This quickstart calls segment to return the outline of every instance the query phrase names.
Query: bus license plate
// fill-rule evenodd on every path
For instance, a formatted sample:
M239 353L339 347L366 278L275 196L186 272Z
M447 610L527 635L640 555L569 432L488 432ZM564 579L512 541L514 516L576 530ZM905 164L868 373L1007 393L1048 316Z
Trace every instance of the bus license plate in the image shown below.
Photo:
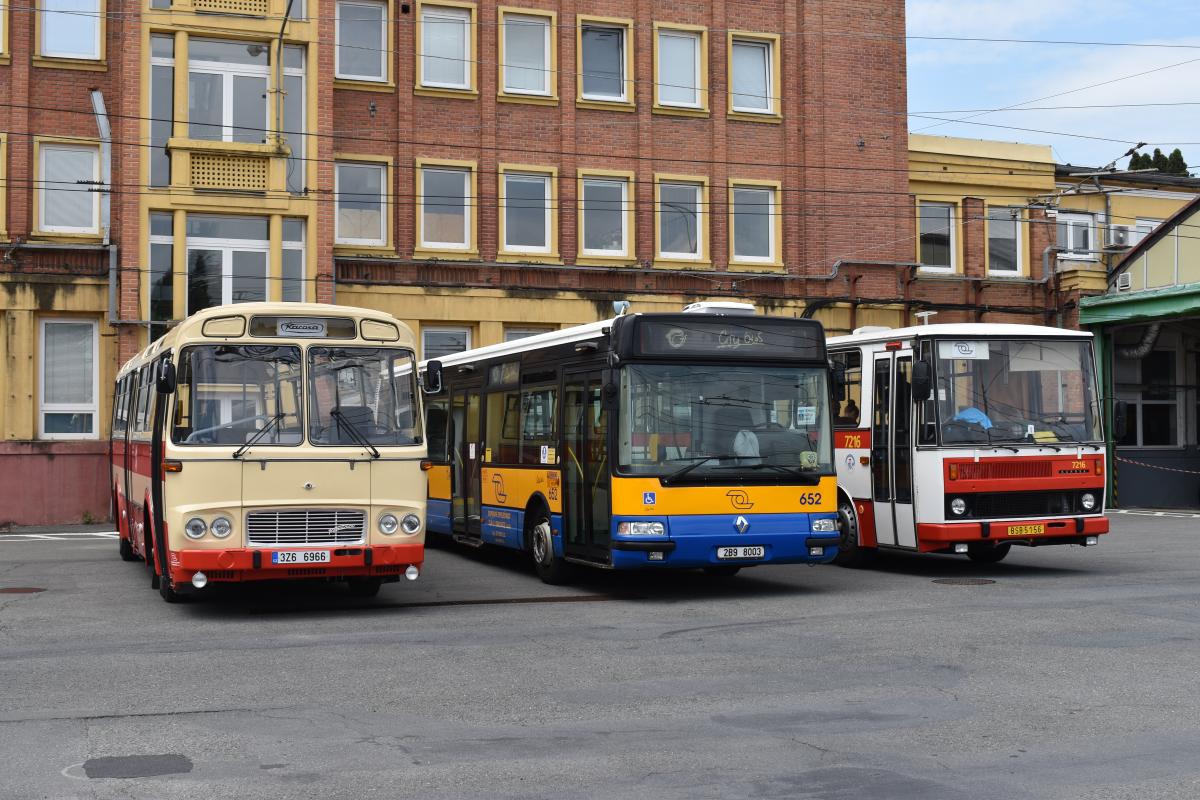
M328 550L300 551L290 550L292 551L277 551L272 553L272 564L301 564L330 563L331 555Z
M719 547L717 551L717 556L718 560L761 559L765 556L765 546L738 546L736 547Z
M1040 535L1045 533L1045 524L1028 524L1026 525L1010 525L1007 532L1007 536L1021 536Z

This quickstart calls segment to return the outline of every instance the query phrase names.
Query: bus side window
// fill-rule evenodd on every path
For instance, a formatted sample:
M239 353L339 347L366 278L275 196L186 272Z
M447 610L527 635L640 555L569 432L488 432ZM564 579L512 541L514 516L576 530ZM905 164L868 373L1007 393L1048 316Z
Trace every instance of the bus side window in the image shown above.
M448 401L443 398L429 400L426 409L426 434L428 445L428 455L431 460L439 463L448 461L448 453L447 449L448 439Z
M550 463L542 460L541 447L553 448L555 444L555 416L556 388L527 389L523 390L521 398L521 431L520 464L533 464Z
M928 399L918 404L916 409L917 417L917 444L936 444L937 438L936 420L938 388L936 386ZM920 359L932 363L931 345L930 341L923 341L920 346Z
M859 426L860 416L862 384L862 364L861 353L857 350L832 354L831 359L845 369L846 389L845 399L839 403L835 402L835 410L834 421L835 427L844 428L855 428Z

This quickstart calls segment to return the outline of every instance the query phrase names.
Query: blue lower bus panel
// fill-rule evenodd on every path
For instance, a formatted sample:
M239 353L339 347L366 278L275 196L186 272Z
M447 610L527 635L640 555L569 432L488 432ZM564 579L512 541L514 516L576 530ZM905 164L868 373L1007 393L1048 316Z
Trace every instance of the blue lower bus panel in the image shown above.
M761 564L827 563L837 556L838 532L812 532L810 528L812 518L837 518L833 513L809 514L681 515L656 518L641 516L635 518L615 517L612 522L612 563L615 568L702 567L725 565L750 566ZM666 532L664 536L622 536L615 533L620 522L627 520L663 522ZM819 555L814 555L812 548L820 548Z

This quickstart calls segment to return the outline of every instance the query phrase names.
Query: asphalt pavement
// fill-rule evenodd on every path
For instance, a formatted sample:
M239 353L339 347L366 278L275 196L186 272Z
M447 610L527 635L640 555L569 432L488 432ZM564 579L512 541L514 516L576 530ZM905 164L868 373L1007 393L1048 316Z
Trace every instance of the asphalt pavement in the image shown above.
M166 605L152 589L144 565L120 562L115 540L97 528L0 533L0 798L655 798L772 798L970 800L1037 798L1200 798L1200 517L1114 514L1114 531L1095 548L1016 549L1001 565L979 566L962 557L892 556L867 569L760 567L726 580L700 574L587 574L571 587L548 587L515 555L432 548L419 581L388 585L372 600L353 599L340 584L230 587L188 604Z

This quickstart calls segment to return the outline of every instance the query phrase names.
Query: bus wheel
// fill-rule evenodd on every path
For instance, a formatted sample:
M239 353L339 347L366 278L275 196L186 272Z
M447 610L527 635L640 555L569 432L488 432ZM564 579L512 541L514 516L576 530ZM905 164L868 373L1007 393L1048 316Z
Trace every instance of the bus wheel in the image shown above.
M132 532L127 524L125 532L128 536L123 535L121 528L120 505L119 496L115 489L112 493L112 511L114 526L118 536L119 546L119 553L122 560L128 562L137 561L138 557L134 552L131 544Z
M165 574L159 578L158 589L161 597L168 603L173 604L183 602L184 596L175 590L172 579L169 574Z
M872 549L861 547L859 540L858 518L852 503L848 498L839 495L838 508L840 535L838 545L838 554L834 559L834 563L840 566L851 568L864 566L869 560L873 553Z
M151 575L151 589L161 590L161 584L160 579L155 566L155 559L150 520L147 518L144 523L143 532L143 549L142 554L146 565Z
M546 584L559 585L568 581L571 573L570 566L563 560L554 556L552 532L548 516L542 509L536 509L531 513L526 513L526 537L537 574Z
M358 598L369 598L374 597L379 593L382 583L382 578L352 578L347 581L347 586L350 596Z
M968 544L968 556L970 560L980 563L993 564L1001 561L1009 554L1011 547L1011 543L991 544L979 542Z
M121 537L118 532L119 542L119 553L122 560L127 562L131 562L139 560L137 556L133 551L131 543L129 539Z
M741 570L741 566L727 565L719 565L715 566L708 566L702 568L705 574L714 578L730 578L734 576Z

